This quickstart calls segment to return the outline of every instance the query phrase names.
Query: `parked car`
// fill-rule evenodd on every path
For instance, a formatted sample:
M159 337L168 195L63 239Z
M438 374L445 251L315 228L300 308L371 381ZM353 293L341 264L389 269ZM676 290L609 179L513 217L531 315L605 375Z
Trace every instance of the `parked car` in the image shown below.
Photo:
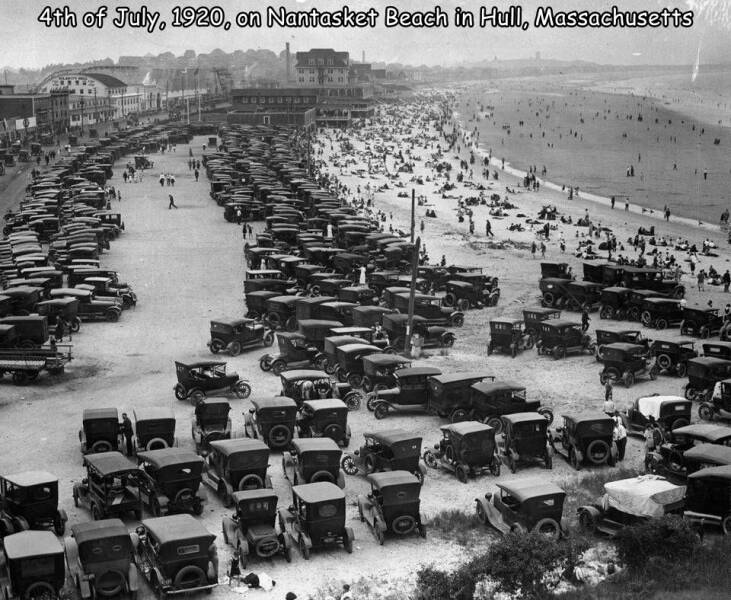
M363 377L361 383L363 390L367 392L392 386L396 380L396 375L400 370L410 367L411 361L408 359L398 355L390 353L371 353L361 359L363 372Z
M467 419L465 404L469 402L471 391L471 386L475 383L488 379L494 381L495 377L483 371L475 371L437 375L428 378L429 393L427 395L427 411L444 418L449 418L452 423Z
M58 478L47 471L24 471L0 476L0 538L28 529L34 530L52 528L56 534L60 536L64 535L67 519L67 513L58 507Z
M502 416L510 414L535 411L542 415L550 425L553 421L553 411L549 408L541 405L539 400L530 401L527 399L526 388L520 384L508 381L482 381L473 384L470 388L470 394L461 414L454 411L451 416L457 420L474 419L485 423L493 428L497 434L503 431L503 423Z
M206 343L214 355L224 350L232 356L238 356L243 349L261 346L268 347L274 343L274 332L253 319L236 319L234 320L218 320L210 322L210 331L211 339Z
M475 498L477 518L484 524L489 524L502 534L513 533L537 532L555 540L565 535L567 528L563 521L563 508L567 492L555 484L542 478L532 477L496 483L500 491L495 493L488 492L482 497Z
M394 384L390 387L379 387L368 394L366 398L366 405L369 410L374 412L374 416L379 420L385 418L390 410L411 410L415 408L427 409L429 389L428 378L441 375L441 370L433 367L407 367L396 370L393 374Z
M39 302L37 306L38 315L47 317L49 326L56 327L61 323L65 332L78 333L81 327L81 320L78 316L79 301L74 298L56 298Z
M325 371L311 370L294 370L283 372L280 376L282 387L279 395L293 398L299 407L306 400L332 398L336 397L342 399L351 411L359 409L361 402L361 393L353 389L349 383L334 383Z
M292 560L293 543L283 530L277 528L277 510L278 496L271 490L263 489L234 492L233 501L235 512L230 516L224 516L222 522L223 541L238 550L240 567L245 569L251 557L269 559L278 554L283 555L288 563Z
M351 437L350 427L347 423L348 408L341 400L337 399L305 400L300 407L297 422L298 434L300 438L312 438L327 437L346 448L349 444Z
M693 446L682 453L683 465L686 475L690 474L705 468L717 466L731 465L731 447L718 444L708 443L700 443Z
M609 319L624 320L627 316L629 296L632 290L628 288L616 286L605 287L601 290L599 315L601 319Z
M474 274L478 276L471 281L459 280L449 280L443 285L446 292L444 300L444 306L451 307L455 307L463 313L471 308L480 308L492 306L496 306L499 300L500 294L499 288L491 288L487 285L485 276L480 274Z
M640 476L604 483L604 495L597 503L580 506L577 511L580 526L583 531L589 533L600 532L612 537L625 527L639 524L647 520L670 514L681 514L684 506L685 486L676 485L661 477L653 475L644 475Z
M639 330L623 330L615 331L595 329L596 343L596 353L597 361L601 361L601 350L603 346L610 344L619 342L640 345L647 349L650 349L650 340L646 339Z
M252 407L245 416L245 436L255 439L261 438L271 450L278 451L288 447L294 436L298 407L294 399L283 396L277 396L272 398L251 400Z
M534 345L534 341L533 337L525 332L523 320L515 319L502 318L490 320L490 339L487 349L488 356L497 350L510 354L514 359L522 350L531 349Z
M134 556L137 567L143 574L156 594L161 600L171 594L189 593L213 590L218 584L218 558L214 543L215 537L197 520L187 513L146 519L136 529L138 540Z
M135 421L135 431L134 446L136 451L145 450L155 450L172 447L178 444L175 435L176 420L172 409L155 406L156 407L139 408L135 409L133 414Z
M237 397L243 399L248 398L251 392L251 387L249 382L239 377L238 372L227 372L227 363L219 361L205 361L187 364L175 360L176 372L178 382L174 387L175 396L179 400L188 399L195 404L209 395L220 395L233 394Z
M525 333L533 338L534 342L538 339L541 329L541 322L551 319L560 319L561 315L561 311L555 308L539 307L533 307L523 310L523 319L525 326Z
M635 382L637 377L647 374L651 380L655 380L658 375L659 369L655 363L655 359L650 354L648 349L641 345L618 342L609 344L600 347L599 352L600 359L604 366L600 374L600 382L603 386L608 380L614 382L622 382L628 389Z
M424 462L431 468L443 468L454 473L460 482L467 483L469 478L481 475L488 471L495 476L499 476L501 468L501 462L497 452L497 446L495 440L495 432L493 428L478 421L465 421L454 423L440 427L443 436L439 443L435 445L433 451L428 449L423 454Z
M84 456L84 465L86 469L86 477L73 486L73 500L76 507L82 504L88 508L94 520L101 520L113 516L120 517L126 513L133 513L136 520L140 520L142 512L142 504L138 484L142 472L133 462L118 452L103 452Z
M538 354L550 354L555 359L560 359L571 353L584 353L595 354L595 344L590 337L582 332L580 324L560 319L551 319L541 323L536 346Z
M708 308L691 308L686 306L682 310L682 321L680 325L680 335L697 336L706 339L719 333L723 326L724 320L718 309Z
M703 356L711 358L720 358L726 360L731 360L731 342L727 341L716 341L710 342L706 341L702 345Z
M210 443L217 440L230 439L232 426L230 415L231 407L228 401L217 399L206 399L199 402L196 406L194 415L192 419L192 427L191 432L197 454L205 456L210 450Z
M687 469L685 454L688 450L699 444L713 444L731 447L731 428L717 425L702 423L696 423L677 428L672 433L668 440L660 440L653 450L649 451L645 458L646 472L664 476L670 479L682 481L687 475Z
M78 431L82 454L116 451L120 449L120 427L119 414L117 408L88 408L83 410L82 419L82 429Z
M683 320L683 309L680 303L680 300L668 298L646 298L643 303L640 319L643 325L649 328L651 327L660 330L665 330L669 325L680 324Z
M716 383L731 377L731 360L707 357L700 357L687 360L687 369L688 383L685 387L684 395L689 400L702 401L706 401L711 397L713 389Z
M261 357L259 361L260 368L264 371L270 371L278 377L283 371L290 369L305 369L316 366L316 359L320 354L318 348L309 343L303 334L296 332L277 332L276 336L279 350L278 354L267 354Z
M685 377L687 370L687 361L698 356L694 348L694 343L691 341L672 342L663 340L656 340L651 343L650 349L651 353L655 356L657 365L661 372L674 374L680 377Z
M702 420L709 421L717 420L731 421L731 379L726 379L720 382L720 395L712 395L709 401L702 402L698 409L699 416Z
M614 419L605 414L588 412L576 415L563 415L563 423L549 433L549 441L554 451L562 455L578 472L586 462L598 466L606 464L613 467L616 463L617 451L616 444L613 440Z
M427 325L439 325L453 327L462 327L464 323L464 313L460 311L456 311L451 308L441 306L441 300L439 297L416 293L414 299L414 314L422 317L427 320ZM404 292L400 292L393 295L393 304L391 307L405 314L409 312L409 304L410 291Z
M272 489L271 477L267 474L269 455L269 449L262 441L245 438L239 438L214 441L210 443L211 450L205 458L201 480L218 494L225 506L231 506L234 491L267 488Z
M137 453L137 457L141 468L146 476L139 478L139 490L143 503L154 516L179 512L191 512L196 515L202 514L205 498L199 491L204 460L202 457L188 450L176 448L164 448Z
M336 483L341 489L345 487L344 475L340 468L340 463L342 452L336 443L329 438L294 439L291 444L291 451L283 451L282 462L282 469L285 477L292 486L320 482Z
M421 482L411 473L401 470L369 474L367 479L371 486L371 492L365 495L359 495L357 499L360 519L368 524L379 543L383 545L386 533L390 533L402 537L417 531L422 538L426 538L426 531L425 520L420 512L420 498Z
M293 544L297 544L303 557L308 560L313 549L342 544L348 553L352 553L354 537L352 529L345 525L345 493L332 482L319 481L321 482L293 486L292 491L293 501L290 509L280 509L278 514L280 526L290 538Z
M724 535L731 535L731 507L728 500L731 495L731 465L726 465L702 469L688 476L685 504L684 518L689 522L703 528L708 525L719 525Z
M364 369L362 359L372 354L380 353L380 349L374 345L360 343L344 344L336 348L336 354L338 365L335 374L341 382L347 382L351 387L356 388L361 387ZM391 357L394 355L387 355Z
M42 598L50 600L55 600L61 597L66 578L63 547L54 534L47 531L23 531L7 536L3 541L3 560L0 566L0 581L5 600L33 600Z
M628 434L644 435L646 427L652 417L655 423L662 427L664 431L669 433L678 428L686 426L690 423L692 403L684 398L677 396L656 394L649 396L641 397L634 400L630 408L622 412L621 416L626 430Z
M421 340L421 347L425 349L430 348L448 348L454 345L456 337L446 326L438 324L430 324L428 319L414 314L412 321L412 336L419 336ZM408 320L408 313L391 313L383 315L382 319L383 329L391 342L392 347L397 350L404 350Z
M341 460L341 466L344 472L350 475L358 474L362 469L365 474L369 474L385 471L403 471L413 474L422 484L426 473L426 467L421 458L422 438L402 429L394 429L363 434L365 442L360 448L351 454L344 454Z
M137 540L136 534L130 534L122 521L118 519L107 519L99 521L94 521L75 524L71 528L71 535L63 541L68 573L80 597L84 600L100 597L112 597L122 594L128 594L132 598L136 597L140 586L138 569L133 560L134 544Z
M552 469L552 450L548 441L548 429L550 422L544 415L538 412L519 412L502 416L503 428L503 442L501 450L502 462L507 465L512 473L516 473L519 463L542 461L546 469Z
M82 321L93 320L105 320L111 322L115 322L119 320L122 312L122 307L121 302L108 298L97 298L92 291L85 289L76 287L74 288L56 288L50 291L50 299L59 298L74 298L79 301L78 308L78 316Z

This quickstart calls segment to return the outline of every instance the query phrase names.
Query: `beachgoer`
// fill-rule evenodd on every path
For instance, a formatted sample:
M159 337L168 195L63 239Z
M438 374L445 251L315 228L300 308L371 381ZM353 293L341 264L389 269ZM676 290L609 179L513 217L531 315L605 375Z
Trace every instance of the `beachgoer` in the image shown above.
M174 201L174 198L172 194L169 194L169 209L172 209L173 207L177 209L178 208Z
M614 421L613 438L617 446L617 461L623 461L627 443L627 432L622 419L618 411L616 411L613 417Z

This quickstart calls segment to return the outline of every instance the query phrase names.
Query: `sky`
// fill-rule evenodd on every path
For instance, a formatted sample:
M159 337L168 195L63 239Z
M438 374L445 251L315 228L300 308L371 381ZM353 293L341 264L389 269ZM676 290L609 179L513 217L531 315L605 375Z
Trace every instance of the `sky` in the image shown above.
M58 0L0 0L0 29L2 36L0 66L38 68L50 63L80 62L108 57L117 60L120 55L158 54L169 51L178 56L188 49L203 53L219 48L227 52L260 48L280 52L288 40L293 51L324 47L346 50L357 60L365 50L367 61L446 66L480 60L529 58L539 51L543 58L568 60L579 59L606 64L693 64L700 44L702 63L728 62L731 57L731 0L576 0L523 0L488 2L477 0L351 0L347 5L354 10L377 9L380 14L376 28L356 29L254 28L239 28L235 24L227 31L215 28L176 28L172 26L172 7L183 2L172 0ZM628 10L659 10L664 7L695 8L695 25L688 29L527 29L459 29L454 26L453 13L457 6L477 14L481 6L503 9L513 5L522 7L525 19L531 22L538 6L550 6L555 10L606 10L613 4ZM325 0L198 0L190 5L220 6L231 21L239 11L265 11L267 6L283 6L289 10L340 10L345 3ZM36 20L45 6L67 6L80 17L85 12L95 10L105 3L110 14L103 28L48 28ZM434 29L398 28L387 29L383 25L384 8L390 4L404 11L432 11L437 4L450 16L450 27ZM110 23L118 6L159 11L168 25L165 30L151 33L131 27L117 28Z

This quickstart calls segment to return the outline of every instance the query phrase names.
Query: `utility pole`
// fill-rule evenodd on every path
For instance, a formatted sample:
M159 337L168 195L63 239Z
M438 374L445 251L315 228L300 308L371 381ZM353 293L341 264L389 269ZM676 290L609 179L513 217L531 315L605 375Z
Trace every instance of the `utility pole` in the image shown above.
M418 270L418 264L421 241L420 237L418 237L414 246L411 268L412 272L411 277L410 291L408 309L408 318L406 330L404 353L408 354L411 344L413 328L413 323L415 299L416 281ZM413 239L413 225L412 227L412 241Z
M415 228L415 189L412 188L411 209L411 219L410 236L410 240L412 244L414 242Z

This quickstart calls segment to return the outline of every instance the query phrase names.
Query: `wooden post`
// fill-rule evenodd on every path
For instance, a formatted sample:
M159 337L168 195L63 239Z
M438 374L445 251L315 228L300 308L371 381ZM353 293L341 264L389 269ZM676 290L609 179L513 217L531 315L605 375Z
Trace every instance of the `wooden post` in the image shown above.
M411 266L412 272L411 277L410 292L408 310L408 318L406 330L404 353L408 354L410 348L413 328L413 324L415 297L416 283L418 268L419 254L421 241L419 236L416 240ZM413 235L413 225L412 227L412 237Z

